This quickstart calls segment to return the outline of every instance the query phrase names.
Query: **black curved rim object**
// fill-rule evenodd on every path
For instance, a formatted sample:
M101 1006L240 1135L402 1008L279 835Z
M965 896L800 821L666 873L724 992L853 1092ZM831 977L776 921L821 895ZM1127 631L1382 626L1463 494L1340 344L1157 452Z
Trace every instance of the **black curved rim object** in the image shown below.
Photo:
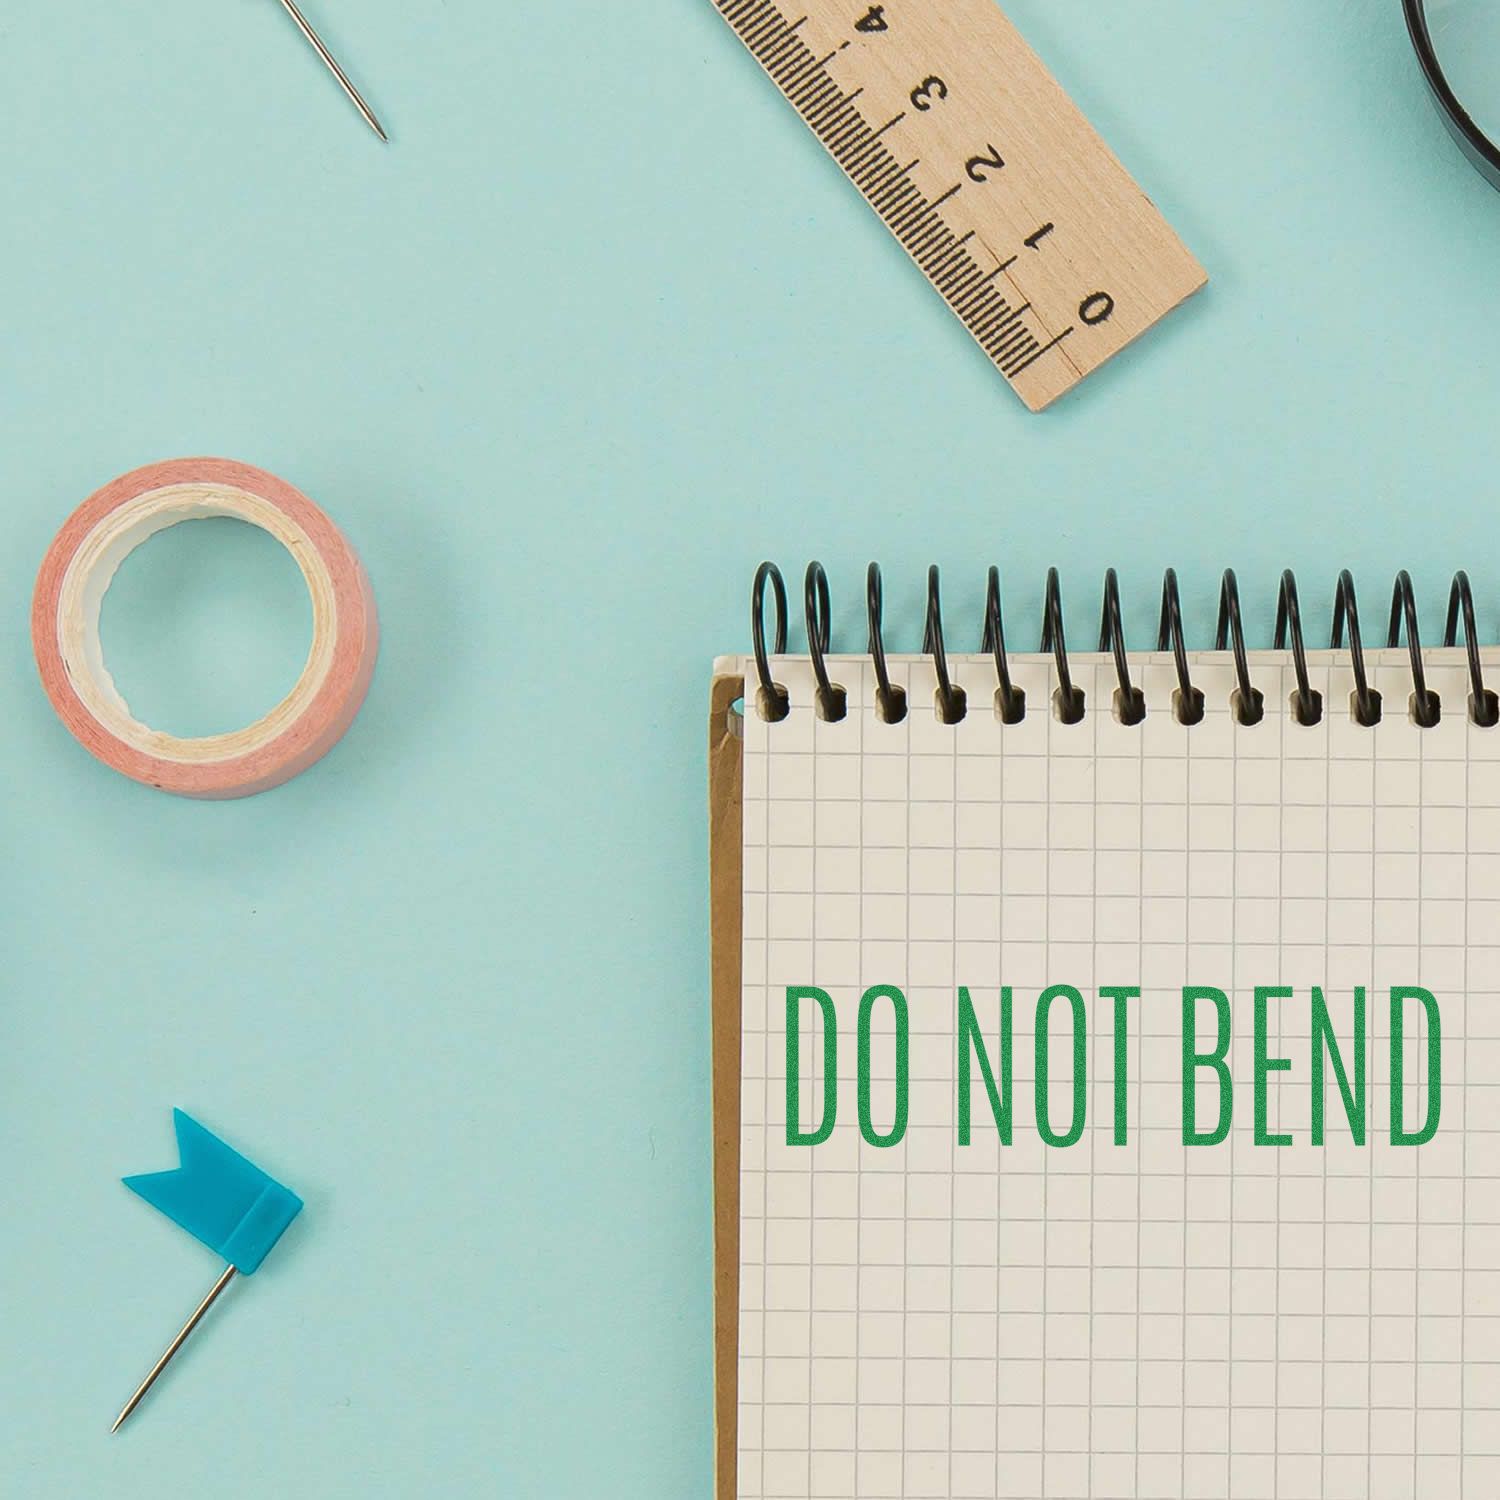
M1358 618L1354 581L1349 569L1340 572L1336 593L1330 644L1334 650L1342 647L1344 624L1347 617L1351 663L1355 681L1355 718L1361 725L1369 727L1379 722L1382 716L1381 694L1369 687L1364 663L1362 639Z
M826 573L820 562L814 561L809 563L805 576L804 605L809 652L817 684L818 708L823 718L832 721L844 719L847 709L847 696L843 688L830 680L825 659L831 641L831 602Z
M1273 641L1275 650L1286 650L1289 631L1291 649L1298 685L1294 698L1294 716L1299 724L1309 726L1317 724L1322 718L1322 695L1310 686L1296 581L1292 569L1286 569L1281 576Z
M1458 570L1451 586L1443 641L1443 645L1450 648L1456 645L1456 634L1461 610L1471 688L1469 702L1470 716L1479 727L1493 727L1500 722L1500 700L1494 692L1484 688L1476 628L1475 612L1471 587L1466 571Z
M789 694L772 679L765 638L764 619L765 590L767 582L771 582L776 610L773 654L779 655L785 653L787 637L787 596L781 572L773 562L763 561L756 572L752 592L752 641L760 687L760 710L765 717L774 721L785 718L789 710Z
M1412 582L1408 570L1398 572L1394 585L1387 644L1390 649L1399 646L1402 627L1404 621L1413 682L1412 717L1420 727L1429 728L1440 722L1441 704L1439 695L1427 688L1419 638L1417 613Z
M1237 716L1240 723L1248 726L1261 722L1264 716L1263 695L1251 685L1236 575L1232 569L1226 569L1222 580L1214 650L1223 651L1228 644L1232 649L1237 680Z
M1012 685L1004 637L998 568L992 565L988 571L985 610L985 620L981 650L993 652L998 682L996 697L997 710L1002 723L1009 724L1019 723L1025 717L1025 691Z
M897 723L904 719L906 712L906 697L905 690L892 684L889 678L882 632L883 606L883 591L881 570L877 562L871 561L867 571L867 612L870 652L875 670L877 703L880 716L886 723Z
M1072 682L1065 641L1058 569L1051 567L1047 576L1040 651L1053 653L1058 677L1057 704L1061 721L1068 724L1080 723L1085 713L1085 693Z
M1473 165L1492 186L1500 188L1500 150L1478 126L1456 96L1438 59L1427 20L1425 0L1403 0L1403 8L1409 33L1423 73L1445 126Z
M1099 643L1100 652L1112 652L1119 688L1118 716L1123 724L1132 725L1140 724L1146 716L1144 696L1130 681L1126 642L1122 623L1117 572L1112 567L1107 569L1105 577Z
M960 722L964 718L966 710L966 694L951 683L948 672L942 623L939 586L939 567L933 564L928 571L926 628L924 634L923 651L932 656L938 683L938 701L943 722L949 724Z
M1156 650L1172 649L1179 684L1176 707L1176 718L1187 726L1200 723L1204 716L1204 694L1192 686L1188 665L1179 589L1175 569L1169 567L1165 570Z

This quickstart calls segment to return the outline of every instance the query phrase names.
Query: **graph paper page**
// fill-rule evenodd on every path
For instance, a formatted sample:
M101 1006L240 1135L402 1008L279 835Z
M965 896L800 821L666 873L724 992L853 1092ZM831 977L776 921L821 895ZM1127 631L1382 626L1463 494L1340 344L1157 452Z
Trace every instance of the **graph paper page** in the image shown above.
M1245 727L1232 714L1233 670L1222 653L1191 659L1207 717L1192 727L1175 721L1170 657L1131 659L1150 711L1133 727L1113 714L1114 666L1095 656L1074 659L1089 711L1075 726L1051 713L1050 662L1020 657L1012 667L1029 707L1021 724L999 723L989 658L953 662L969 711L958 725L939 722L930 661L891 661L911 711L900 724L877 719L869 658L830 659L849 700L842 722L819 720L806 659L776 659L791 715L768 723L750 706L744 726L744 910L738 1467L740 1500L920 1497L1235 1500L1494 1500L1500 1483L1500 731L1470 724L1461 654L1428 652L1428 683L1442 695L1441 723L1423 730L1409 718L1410 670L1404 651L1370 656L1386 713L1372 728L1353 722L1347 655L1311 655L1323 722L1303 727L1290 712L1295 676L1283 653L1251 654L1265 719ZM960 987L1010 1117L1008 1145L961 1017ZM1392 987L1421 987L1435 1009L1402 991L1399 1089L1392 1077ZM788 1124L788 990L796 990L797 1114ZM1011 989L1011 1077L1002 1070L1002 985ZM1197 1135L1212 1137L1227 1100L1227 1134L1215 1144L1185 1143L1187 1094ZM1223 992L1229 1013L1200 998L1186 1027L1183 987ZM1322 1057L1322 1144L1314 1144L1313 1068ZM1039 1055L1048 1077L1046 1141L1037 1120ZM1355 1047L1361 986L1366 1034L1362 1085ZM1051 988L1044 1053L1037 1049L1038 1001ZM961 1072L969 1073L967 1142L962 1141ZM1334 1044L1314 1029L1314 986ZM830 1060L822 996L836 1019Z

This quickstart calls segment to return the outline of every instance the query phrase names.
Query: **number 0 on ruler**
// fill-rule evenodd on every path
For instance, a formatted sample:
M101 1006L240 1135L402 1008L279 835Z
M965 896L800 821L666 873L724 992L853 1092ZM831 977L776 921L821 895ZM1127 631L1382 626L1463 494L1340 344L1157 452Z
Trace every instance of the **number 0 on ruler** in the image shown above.
M718 9L1032 411L1048 405L1204 284L1207 275L992 0L713 0Z

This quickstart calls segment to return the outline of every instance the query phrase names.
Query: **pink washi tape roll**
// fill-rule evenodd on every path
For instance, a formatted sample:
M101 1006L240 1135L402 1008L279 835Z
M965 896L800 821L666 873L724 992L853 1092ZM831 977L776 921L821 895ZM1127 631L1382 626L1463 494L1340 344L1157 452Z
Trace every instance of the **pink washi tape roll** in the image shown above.
M90 496L63 525L42 563L34 594L31 635L43 685L57 713L76 738L100 760L133 779L182 796L231 799L275 787L313 764L339 740L356 715L372 678L378 638L376 607L365 572L353 548L323 511L296 489L266 471L225 459L189 458L150 465L119 477ZM100 603L123 558L156 532L185 520L229 516L260 527L282 542L300 566L312 600L313 634L308 659L292 692L265 716L241 730L207 737L181 738L152 729L134 719L105 667L99 633Z

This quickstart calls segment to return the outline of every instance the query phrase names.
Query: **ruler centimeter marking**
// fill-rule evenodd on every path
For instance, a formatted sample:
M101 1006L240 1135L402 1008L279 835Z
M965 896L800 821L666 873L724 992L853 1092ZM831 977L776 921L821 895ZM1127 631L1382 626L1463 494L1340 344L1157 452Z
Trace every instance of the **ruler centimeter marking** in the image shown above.
M717 9L1030 409L1046 406L1205 284L1205 272L991 0L791 0L792 14L777 0L713 0Z

